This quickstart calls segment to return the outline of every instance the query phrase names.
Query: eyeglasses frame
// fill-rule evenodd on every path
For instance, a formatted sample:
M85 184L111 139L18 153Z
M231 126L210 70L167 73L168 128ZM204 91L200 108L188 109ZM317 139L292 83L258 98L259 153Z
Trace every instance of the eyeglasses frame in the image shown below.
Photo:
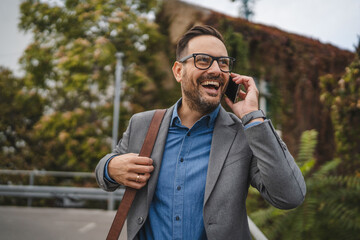
M208 54L202 53L193 53L193 54L186 56L180 59L178 62L183 63L184 63L189 59L192 57L194 58L194 66L199 69L202 70L206 70L210 68L215 60L216 60L219 66L219 68L221 71L226 73L231 72L233 65L236 60L235 58L226 56L215 57ZM211 57L212 60L210 64L207 68L201 68L197 66L195 60L197 55L205 55ZM219 60L221 58L226 58L230 59L230 60L232 64L231 69L229 69L229 71L222 70L220 67Z

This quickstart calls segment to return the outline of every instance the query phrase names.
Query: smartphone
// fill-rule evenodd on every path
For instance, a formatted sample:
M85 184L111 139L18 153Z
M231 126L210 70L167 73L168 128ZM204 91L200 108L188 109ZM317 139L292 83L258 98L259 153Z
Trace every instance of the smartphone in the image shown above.
M234 103L236 101L238 94L238 92L240 88L239 89L239 84L236 84L232 79L230 75L227 87L225 91L225 95Z

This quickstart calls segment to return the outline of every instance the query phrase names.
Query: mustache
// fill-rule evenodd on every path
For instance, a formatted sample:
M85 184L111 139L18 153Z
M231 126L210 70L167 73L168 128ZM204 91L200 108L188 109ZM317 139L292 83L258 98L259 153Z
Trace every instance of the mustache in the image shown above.
M214 75L206 74L207 75L203 75L198 78L197 81L198 84L202 84L200 83L206 80L215 80L219 82L221 84L219 85L224 85L225 81L225 79L220 75L216 75L218 76Z

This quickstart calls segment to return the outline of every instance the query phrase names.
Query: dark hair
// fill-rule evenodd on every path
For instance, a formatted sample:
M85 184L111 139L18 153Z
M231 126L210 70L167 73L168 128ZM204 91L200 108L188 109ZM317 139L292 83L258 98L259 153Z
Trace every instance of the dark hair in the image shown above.
M198 36L207 35L213 36L217 38L223 42L225 44L223 37L220 32L213 27L211 26L206 25L204 26L195 26L193 27L184 34L179 40L177 44L176 55L176 59L178 60L180 59L183 52L187 47L189 41L194 38Z

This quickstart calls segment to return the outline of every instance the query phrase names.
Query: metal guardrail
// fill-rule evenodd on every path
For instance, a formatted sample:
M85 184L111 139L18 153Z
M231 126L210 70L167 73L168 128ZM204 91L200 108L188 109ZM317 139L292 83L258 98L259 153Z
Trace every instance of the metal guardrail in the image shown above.
M8 170L0 169L0 174L17 175L29 175L29 185L0 185L0 196L24 197L28 199L28 205L31 206L31 198L57 198L77 200L108 200L108 210L114 210L115 201L122 199L125 189L121 188L113 192L105 192L104 190L97 188L71 187L41 186L34 186L34 176L75 177L86 177L95 178L95 174L86 172L64 172L37 170ZM254 224L252 220L248 217L250 231L255 240L268 240L258 227Z
M29 175L30 177L33 176L45 176L64 177L84 177L95 178L95 174L91 172L66 172L56 171L36 170L16 170L0 169L0 174L15 175Z
M24 197L28 198L28 206L32 206L32 198L62 198L65 204L70 204L74 205L74 202L81 200L107 200L108 210L115 210L115 200L121 200L124 193L124 189L120 189L114 192L106 192L98 188L72 187L43 186L34 186L35 177L40 176L67 177L95 178L95 174L90 172L64 172L56 171L34 170L16 170L0 169L0 174L5 175L29 175L29 185L0 185L0 195L18 197Z
M89 200L108 200L108 210L114 210L114 202L117 200L121 200L123 196L125 189L120 189L114 192L106 192L101 189L97 188L68 187L41 186L34 186L12 185L0 185L0 195L5 196L17 197L34 198L61 198L68 202L70 201Z
M33 197L46 198L50 198L64 194L71 196L75 199L102 200L106 200L111 193L105 192L103 190L95 188L68 187L39 186L32 186L10 185L0 185L0 189L1 195L5 196L24 197ZM118 192L113 196L117 200L121 200L122 195Z

